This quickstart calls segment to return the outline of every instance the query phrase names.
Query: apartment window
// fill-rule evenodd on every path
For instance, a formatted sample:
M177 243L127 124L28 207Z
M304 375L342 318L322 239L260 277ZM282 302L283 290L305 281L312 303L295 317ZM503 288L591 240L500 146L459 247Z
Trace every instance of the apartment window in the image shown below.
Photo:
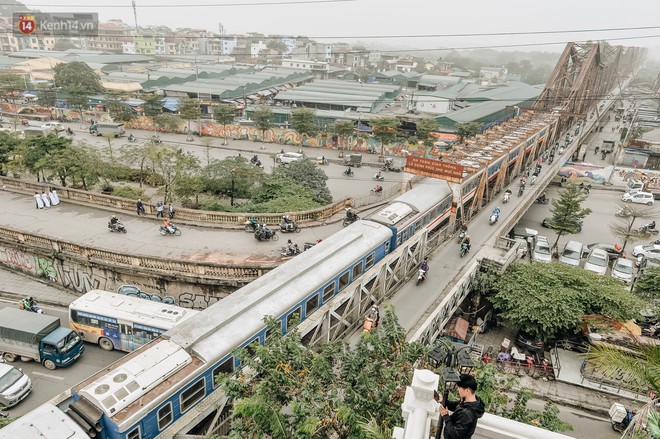
M180 404L182 413L186 411L194 405L204 397L205 393L205 380L206 379L202 378L180 394Z

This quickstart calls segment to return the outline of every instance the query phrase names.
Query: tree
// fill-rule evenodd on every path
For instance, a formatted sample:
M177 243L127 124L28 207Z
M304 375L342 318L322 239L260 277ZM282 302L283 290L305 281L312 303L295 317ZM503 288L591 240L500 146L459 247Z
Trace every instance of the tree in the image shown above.
M314 200L320 204L324 205L332 202L332 196L327 186L327 182L328 178L326 174L309 159L295 161L286 166L280 166L274 170L273 175L283 177L296 182L302 186L310 189L315 193Z
M113 97L107 99L106 106L110 115L114 121L123 122L127 122L131 120L135 116L135 112L130 106L125 103L121 101L119 97Z
M41 181L40 174L45 180L45 176L42 172L48 162L44 159L47 155L55 151L68 147L72 142L71 140L63 137L58 137L53 134L46 136L39 136L29 139L23 140L21 145L20 152L23 156L22 161L27 169L37 176L37 181Z
M659 305L658 300L660 300L660 267L646 267L643 271L640 277L636 281L634 287L635 293L649 300L651 304L657 307Z
M219 376L218 380L233 404L230 438L267 437L278 439L301 437L329 437L366 439L375 426L381 427L382 431L389 431L395 426L402 424L400 405L412 378L414 362L426 351L420 343L406 343L404 332L391 309L387 309L378 330L360 339L353 348L343 341L323 344L318 353L303 346L295 329L283 337L278 322L271 318L266 319L271 335L266 346L256 345L253 350L243 349L238 356L246 367L233 375Z
M372 120L371 123L373 130L373 137L381 143L381 155L384 155L384 147L385 143L391 143L395 141L397 137L397 130L400 124L396 118L388 117L379 117L379 118Z
M178 111L182 119L187 120L187 140L192 140L192 136L190 126L191 120L198 120L201 114L201 110L199 104L196 100L189 98L183 98L179 104Z
M55 90L50 88L40 88L38 92L37 99L37 103L42 106L49 107L55 107L57 102L57 94Z
M331 131L337 134L340 138L344 140L344 141L355 133L355 127L353 121L337 120L331 128Z
M239 197L247 199L262 173L261 169L251 164L243 156L233 156L222 160L217 160L212 162L203 170L202 174L206 189L215 193L230 196L230 203L233 207L235 198Z
M459 141L462 143L467 139L471 138L475 136L479 133L480 124L476 122L470 122L466 123L455 124L455 128L456 133L459 137Z
M4 176L7 175L8 169L8 165L11 161L21 143L21 140L15 134L3 131L0 134L0 175Z
M220 105L222 106L215 107L213 111L214 120L223 126L224 140L223 145L228 145L228 138L226 126L233 123L236 117L237 113L236 107L232 105Z
M79 181L84 190L88 190L99 181L100 171L103 168L99 154L93 149L89 148L89 144L85 146L68 144L65 148L58 149L51 152L46 156L42 158L42 169L50 171L57 175L62 186L67 186L67 180L71 180L72 184L76 185Z
M154 93L141 96L141 99L145 102L141 105L145 116L152 117L159 115L163 112L163 96Z
M580 189L575 185L568 185L560 193L559 198L551 201L552 207L550 210L553 215L551 220L548 224L548 227L555 231L558 237L551 248L556 249L560 238L565 235L578 233L584 218L592 212L589 208L581 208L582 202L586 199L586 195L582 194Z
M265 106L261 106L253 113L252 118L254 122L257 129L261 130L262 134L262 145L261 149L265 149L264 143L265 139L265 131L271 128L272 122L271 123L272 115L272 111L269 107Z
M15 102L18 96L19 92L26 89L26 85L25 78L19 75L11 73L0 73L0 97L8 102Z
M594 273L560 263L534 263L530 264L515 264L496 280L488 296L495 308L511 324L543 340L552 339L564 333L576 330L582 316L586 314L604 314L620 320L627 320L634 317L638 311L644 307L644 302L635 295L624 289L619 281L610 277L600 276Z
M638 218L645 219L656 218L658 215L657 211L648 206L621 203L618 208L618 212L623 212L626 216L618 221L618 222L609 226L613 234L623 242L622 248L622 252L624 251L628 243L638 241L648 236L633 226Z
M439 130L439 125L435 118L423 118L417 125L416 135L418 139L422 141L425 147L430 148L433 146L433 138L430 134Z
M162 130L168 132L173 132L178 130L181 124L181 119L177 116L173 114L166 113L160 114L153 118L154 124Z
M139 187L142 187L144 182L144 178L147 172L147 166L150 161L150 157L155 154L152 151L158 148L153 142L146 143L148 144L125 145L120 148L120 152L119 161L125 164L133 167L137 166L139 170Z
M81 122L84 122L83 111L88 105L89 99L89 95L102 92L103 90L98 74L85 63L81 62L58 63L53 69L54 73L54 85L61 88L68 96L67 100L71 105L79 110L81 115Z
M154 147L149 149L149 159L152 163L155 171L162 176L164 184L164 193L163 202L166 204L172 201L172 192L178 184L180 180L194 173L199 167L199 159L190 153L184 153L169 146Z
M69 49L73 49L77 48L75 46L70 40L66 39L57 39L54 44L53 47L52 51L65 51Z
M305 108L300 108L293 111L291 115L292 119L292 128L301 134L314 135L318 131L318 127L317 122L316 113L313 109Z
M269 175L265 174L263 179L259 188L253 192L251 200L252 204L246 206L246 211L255 212L282 212L303 211L319 207L324 205L315 201L316 192L311 189L303 186L296 181L280 175Z

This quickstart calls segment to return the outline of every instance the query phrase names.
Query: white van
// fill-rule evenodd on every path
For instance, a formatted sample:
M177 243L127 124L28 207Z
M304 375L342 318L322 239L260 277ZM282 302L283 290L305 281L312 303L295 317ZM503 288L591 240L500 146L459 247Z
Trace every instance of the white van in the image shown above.
M96 134L97 136L101 136L105 134L111 134L115 137L121 137L125 133L124 124L122 123L96 123L91 125L89 129L90 134Z
M575 241L568 241L565 246L559 257L559 261L569 265L575 266L579 266L583 253L583 244L579 242Z
M6 363L0 363L0 407L12 407L24 399L25 399L32 389L32 383L29 377L20 370Z

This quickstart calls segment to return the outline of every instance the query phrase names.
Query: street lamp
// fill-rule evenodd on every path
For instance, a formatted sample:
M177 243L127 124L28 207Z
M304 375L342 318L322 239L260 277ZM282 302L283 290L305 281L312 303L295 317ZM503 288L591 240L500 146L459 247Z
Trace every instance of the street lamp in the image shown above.
M475 364L470 355L471 346L461 343L456 343L447 338L440 338L437 345L427 354L429 361L434 367L445 365L440 369L441 378L444 384L443 401L444 405L448 399L449 390L455 388L456 383L460 382L460 378L461 374L469 374L475 366ZM444 425L444 419L440 417L435 438L440 439Z

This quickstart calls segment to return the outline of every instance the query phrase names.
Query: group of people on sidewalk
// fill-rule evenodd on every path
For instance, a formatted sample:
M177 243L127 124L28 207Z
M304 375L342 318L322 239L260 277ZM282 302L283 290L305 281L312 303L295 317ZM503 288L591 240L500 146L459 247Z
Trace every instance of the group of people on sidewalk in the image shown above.
M39 209L49 208L52 206L57 206L60 202L59 198L55 189L51 187L48 192L44 191L40 194L36 190L34 196L36 203L36 208Z
M158 201L156 205L156 217L164 218L165 207L162 201ZM144 205L141 199L138 199L136 206L137 215L145 215L145 210ZM170 220L174 218L175 214L175 210L170 202L167 208L168 216Z

